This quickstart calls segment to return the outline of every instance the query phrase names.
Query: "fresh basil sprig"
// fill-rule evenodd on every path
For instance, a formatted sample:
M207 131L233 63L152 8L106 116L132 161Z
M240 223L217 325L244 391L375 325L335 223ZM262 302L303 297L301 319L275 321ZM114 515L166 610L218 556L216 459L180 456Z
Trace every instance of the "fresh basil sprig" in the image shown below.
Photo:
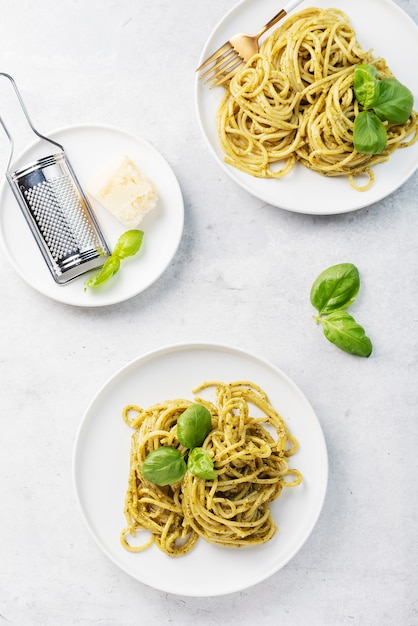
M311 304L318 310L318 314L314 318L318 324L322 324L323 331L326 338L342 350L354 355L365 357L371 356L372 348L372 342L366 335L364 330L346 310L349 305L353 303L360 289L360 276L357 268L352 263L343 263L327 268L317 277L312 286L310 294Z
M198 404L193 404L180 415L177 421L177 438L180 444L190 450L183 454L176 448L169 446L162 446L147 455L142 465L142 473L145 479L160 486L164 486L178 482L183 478L187 470L198 477L210 480L216 478L217 474L214 470L214 464L208 452L200 447L212 428L212 420L210 412L205 406Z
M378 79L377 68L368 64L358 64L354 71L354 93L363 110L359 112L354 121L353 132L353 139L354 147L358 152L368 154L379 154L385 150L387 143L387 133L386 124L404 124L409 118L413 108L414 100L412 92L404 85L394 78Z
M116 245L111 255L107 259L99 272L87 279L84 284L84 290L99 286L106 282L118 272L120 268L120 261L130 256L135 255L139 250L142 244L144 231L132 229L127 231L120 236Z

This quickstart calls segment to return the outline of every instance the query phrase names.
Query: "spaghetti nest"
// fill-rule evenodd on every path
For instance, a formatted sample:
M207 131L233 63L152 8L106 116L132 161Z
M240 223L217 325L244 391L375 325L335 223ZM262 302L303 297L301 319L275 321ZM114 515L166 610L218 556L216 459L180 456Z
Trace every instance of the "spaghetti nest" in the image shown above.
M372 54L363 50L359 43L346 15L337 9L324 10L309 8L290 17L266 39L260 50L230 82L217 114L217 130L220 142L225 154L225 162L243 171L260 178L277 178L287 175L297 162L323 175L330 176L347 175L353 188L366 191L374 182L372 166L387 159L396 148L407 146L417 140L418 122L417 114L414 110L406 124L388 126L388 142L385 151L376 155L357 153L353 145L353 124L359 108L353 89L354 68L359 64L375 65L380 78L392 77L391 73L384 60L374 58ZM354 178L359 174L366 174L369 178L367 185L357 186Z
M126 528L121 532L121 543L129 551L141 551L153 543L170 556L180 556L190 551L200 537L208 541L227 546L244 546L266 542L278 531L270 512L270 503L279 496L284 486L296 486L302 481L299 470L289 468L288 457L297 451L298 444L261 388L250 382L240 381L228 383L213 381L205 383L192 392L196 394L208 388L215 389L216 400L212 402L196 396L195 401L207 407L212 415L212 428L202 445L212 458L217 478L210 480L201 479L187 471L184 479L175 484L161 487L146 480L141 473L142 464L149 453L162 446L171 446L185 452L176 437L177 418L193 402L181 399L158 404L146 409L130 404L123 409L124 420L134 429L131 445L129 480L125 501ZM131 542L137 531L146 529L151 533L149 540L139 546L133 546Z

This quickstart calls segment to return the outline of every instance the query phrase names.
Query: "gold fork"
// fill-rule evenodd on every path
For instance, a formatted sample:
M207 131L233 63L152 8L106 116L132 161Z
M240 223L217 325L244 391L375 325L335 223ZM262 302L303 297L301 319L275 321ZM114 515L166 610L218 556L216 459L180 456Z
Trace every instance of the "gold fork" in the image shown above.
M261 36L304 0L290 0L256 35L238 34L233 37L208 58L197 68L197 72L207 68L204 73L200 75L201 79L206 78L205 83L212 83L211 88L224 84L237 73L250 58L259 51L259 46L258 42Z

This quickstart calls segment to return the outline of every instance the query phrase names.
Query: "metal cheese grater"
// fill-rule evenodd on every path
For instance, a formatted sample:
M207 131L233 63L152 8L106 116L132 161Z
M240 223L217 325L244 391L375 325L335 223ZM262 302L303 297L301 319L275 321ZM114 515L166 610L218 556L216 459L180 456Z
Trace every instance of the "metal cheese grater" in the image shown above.
M6 177L55 281L60 284L64 284L88 271L102 266L110 251L87 198L83 191L62 145L41 134L34 128L13 78L8 74L0 72L0 76L4 76L11 81L30 128L39 138L59 148L60 152L44 156L15 171L10 171L14 145L13 140L0 116L0 122L9 140L10 146L9 160L6 169Z

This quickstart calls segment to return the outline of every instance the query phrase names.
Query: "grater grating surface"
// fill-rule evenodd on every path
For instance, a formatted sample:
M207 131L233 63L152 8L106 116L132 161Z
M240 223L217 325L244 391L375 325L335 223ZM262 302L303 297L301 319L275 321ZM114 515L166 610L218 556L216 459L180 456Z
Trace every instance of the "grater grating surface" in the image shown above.
M38 225L53 258L58 263L76 253L96 247L100 247L100 243L93 230L78 196L74 190L72 181L67 177L63 176L52 180L41 182L24 191L30 211Z

